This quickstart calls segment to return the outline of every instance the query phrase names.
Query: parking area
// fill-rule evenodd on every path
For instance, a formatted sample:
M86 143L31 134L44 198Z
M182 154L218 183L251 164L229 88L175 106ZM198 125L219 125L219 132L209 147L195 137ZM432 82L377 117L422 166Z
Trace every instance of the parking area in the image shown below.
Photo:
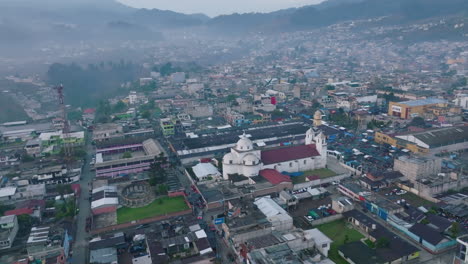
M296 208L291 208L290 210L290 214L294 217L302 217L306 215L308 215L309 211L315 209L319 208L320 206L327 205L325 206L331 205L331 198L332 197L328 196L324 198L319 200L305 199L297 204Z

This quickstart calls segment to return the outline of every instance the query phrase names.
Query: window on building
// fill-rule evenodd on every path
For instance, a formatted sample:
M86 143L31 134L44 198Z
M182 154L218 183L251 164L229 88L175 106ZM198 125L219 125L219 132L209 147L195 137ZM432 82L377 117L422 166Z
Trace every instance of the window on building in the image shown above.
M322 248L326 248L328 245L329 244L322 244Z
M303 161L304 165L308 162L306 160Z
M291 166L293 165L291 161L289 164L289 167L293 167Z

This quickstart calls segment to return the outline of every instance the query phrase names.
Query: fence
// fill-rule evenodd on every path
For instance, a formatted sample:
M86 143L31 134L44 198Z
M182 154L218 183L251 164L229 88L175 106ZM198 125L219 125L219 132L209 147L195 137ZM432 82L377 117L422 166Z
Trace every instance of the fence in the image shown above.
M327 223L332 222L336 220L344 218L342 214L335 214L330 216L321 218L310 222L312 226L315 226Z

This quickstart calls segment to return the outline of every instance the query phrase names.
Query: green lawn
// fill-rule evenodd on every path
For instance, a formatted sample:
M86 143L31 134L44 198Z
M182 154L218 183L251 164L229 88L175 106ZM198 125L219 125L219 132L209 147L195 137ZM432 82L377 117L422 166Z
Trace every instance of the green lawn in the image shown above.
M428 210L432 207L437 205L436 204L432 202L420 197L415 194L408 192L407 193L400 196L400 198L402 198L406 200L407 202L416 207L423 206L427 208Z
M152 217L180 211L185 210L189 208L185 202L185 198L181 196L175 197L165 197L157 199L150 204L144 207L136 208L122 207L117 210L117 223L119 224L133 221Z
M335 176L338 175L333 171L332 170L325 168L321 168L323 169L309 170L304 172L304 175L308 176L315 175L319 176L322 179Z
M365 237L362 234L355 230L347 227L345 222L343 219L335 221L318 226L316 227L334 241L331 245L330 251L329 252L328 257L337 264L348 264L338 253L338 248L345 243L345 239L346 235L348 238L347 242L352 242L357 241Z

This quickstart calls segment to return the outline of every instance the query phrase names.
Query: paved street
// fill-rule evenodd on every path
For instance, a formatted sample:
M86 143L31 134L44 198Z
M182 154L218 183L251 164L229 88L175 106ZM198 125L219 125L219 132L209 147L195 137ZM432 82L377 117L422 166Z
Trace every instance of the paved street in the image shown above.
M73 254L71 263L78 264L87 263L88 253L88 241L89 235L86 231L86 219L90 214L89 189L90 189L89 185L92 180L94 173L90 171L90 166L89 164L92 158L94 152L93 147L91 144L91 139L92 135L88 133L88 138L86 144L86 149L87 153L80 181L81 191L81 195L78 207L80 211L76 217L76 236L74 241L73 250Z

